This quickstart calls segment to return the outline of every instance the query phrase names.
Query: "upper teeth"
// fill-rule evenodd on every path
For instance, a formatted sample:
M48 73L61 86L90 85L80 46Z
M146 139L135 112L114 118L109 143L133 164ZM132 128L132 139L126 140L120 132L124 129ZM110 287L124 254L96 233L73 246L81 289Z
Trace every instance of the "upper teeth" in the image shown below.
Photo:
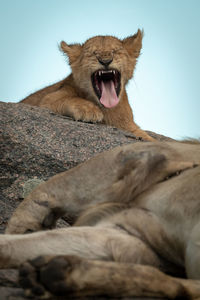
M115 70L99 70L98 73L99 76L103 75L101 74L109 73L113 73L115 76L116 72Z

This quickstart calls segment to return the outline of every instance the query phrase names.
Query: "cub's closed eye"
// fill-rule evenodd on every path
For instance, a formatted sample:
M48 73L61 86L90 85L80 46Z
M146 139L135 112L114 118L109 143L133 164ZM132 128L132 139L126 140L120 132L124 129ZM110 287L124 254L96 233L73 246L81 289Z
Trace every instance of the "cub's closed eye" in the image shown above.
M121 49L113 49L107 52L111 52L109 53L113 54L119 50ZM101 53L98 51L93 51L94 56L95 55L99 55Z
M114 49L113 52L114 53L121 51L123 48L116 48L118 49Z

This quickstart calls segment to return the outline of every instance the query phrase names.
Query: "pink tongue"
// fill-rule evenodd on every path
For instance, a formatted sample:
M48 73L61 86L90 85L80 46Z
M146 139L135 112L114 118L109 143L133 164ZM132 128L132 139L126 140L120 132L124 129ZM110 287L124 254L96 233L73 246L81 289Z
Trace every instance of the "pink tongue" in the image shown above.
M101 103L107 108L111 108L117 105L119 101L119 98L117 97L114 84L112 80L108 81L101 81L101 86L102 94L100 100Z

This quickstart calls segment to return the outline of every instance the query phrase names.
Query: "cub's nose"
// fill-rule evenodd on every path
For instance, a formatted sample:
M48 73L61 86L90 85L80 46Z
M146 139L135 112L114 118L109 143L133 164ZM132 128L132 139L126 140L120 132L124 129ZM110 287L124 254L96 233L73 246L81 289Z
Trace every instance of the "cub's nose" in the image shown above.
M113 60L113 58L106 59L98 57L98 59L99 63L106 67L110 66L109 65Z

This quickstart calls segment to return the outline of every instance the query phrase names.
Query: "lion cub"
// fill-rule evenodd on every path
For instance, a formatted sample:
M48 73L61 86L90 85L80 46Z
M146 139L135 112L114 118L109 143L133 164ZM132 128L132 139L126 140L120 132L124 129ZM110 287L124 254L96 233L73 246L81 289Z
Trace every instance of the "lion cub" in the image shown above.
M81 120L87 122L98 122L129 131L137 136L147 140L154 140L149 135L139 128L134 122L131 108L129 104L125 86L132 77L134 70L142 45L142 33L139 29L136 34L122 40L112 36L97 36L89 39L83 44L75 44L67 45L63 40L60 46L62 50L68 57L72 72L67 78L57 83L36 92L21 101L23 103L47 108L58 114L69 116L77 120Z

